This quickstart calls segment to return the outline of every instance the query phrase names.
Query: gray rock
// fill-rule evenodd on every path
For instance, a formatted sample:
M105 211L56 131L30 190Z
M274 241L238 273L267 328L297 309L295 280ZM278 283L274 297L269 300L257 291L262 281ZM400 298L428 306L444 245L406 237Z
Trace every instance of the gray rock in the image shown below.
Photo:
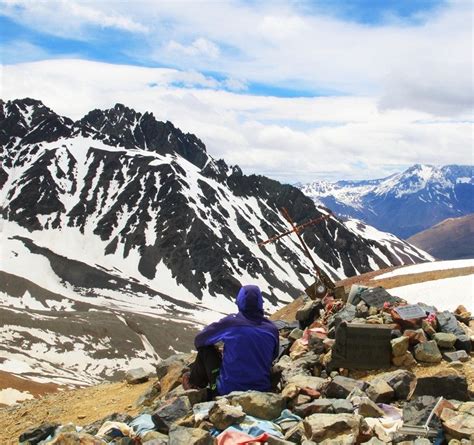
M467 352L468 354L472 352L472 342L469 336L464 334L462 335L458 335L454 347L458 350L463 350Z
M357 387L363 390L369 385L365 382L341 376L336 376L328 385L325 390L326 397L331 398L346 398L355 387Z
M311 376L314 367L319 364L319 355L315 354L313 351L309 351L299 358L295 360L288 362L286 360L281 364L284 366L282 372L282 381L286 384L290 382L294 376ZM280 360L278 363L282 362Z
M30 444L34 445L39 442L54 434L59 425L55 423L44 423L39 426L34 427L30 428L20 435L19 442L24 442L28 441Z
M360 399L360 400L358 408L358 414L362 416L363 417L373 417L377 418L382 417L384 416L384 412L372 401L367 397L364 397Z
M305 419L303 422L306 438L311 440L317 443L321 443L326 440L334 441L331 443L337 443L338 437L346 439L343 443L354 444L358 435L362 419L360 416L352 414L313 414Z
M298 328L294 328L290 333L288 337L293 340L296 340L302 337L304 332L304 331Z
M160 433L156 431L148 431L146 432L141 434L141 439L144 445L146 444L149 445L167 445L168 443L168 436L164 434Z
M456 335L449 333L437 332L433 337L433 339L437 344L439 348L445 349L449 349L453 348L455 343L457 339Z
M304 418L316 413L334 413L334 408L331 399L319 399L297 406L293 407L293 412L297 415Z
M416 345L414 351L416 359L421 362L432 363L439 363L442 359L442 357L436 342L433 340L427 342Z
M311 335L309 339L309 343L308 344L309 350L314 352L316 354L322 354L326 352L326 348L323 340L317 336L315 335Z
M423 396L414 398L405 404L403 408L403 420L405 424L412 425L418 425L416 426L424 425L428 418L438 399L436 397L428 396ZM433 416L429 426L437 428L440 426L440 422L436 416Z
M429 439L425 438L418 438L414 440L414 445L432 445L432 443Z
M78 444L97 445L106 445L107 442L99 438L83 432L65 432L57 435L52 441L48 442L49 445L74 445ZM37 443L29 441L31 442L25 442L32 445Z
M281 412L286 406L286 400L279 394L265 392L251 391L241 393L232 393L227 396L230 400L232 404L236 404L240 405L245 413L252 416L267 420L271 420L280 416Z
M246 415L240 406L230 405L227 399L221 399L209 410L209 419L212 424L219 430L223 430L227 428L231 425L241 423L244 419Z
M407 351L409 346L409 338L404 336L402 336L391 340L392 354L394 356L400 356L404 355Z
M185 416L191 412L192 408L188 398L183 396L171 400L167 403L161 406L152 413L152 420L155 425L157 431L167 434L168 433L173 422Z
M383 381L387 383L394 391L395 399L400 400L405 400L411 395L415 388L417 379L414 374L406 370L399 369L395 371L391 372L384 373L377 376L371 383L372 384L378 381Z
M168 445L212 445L215 443L213 438L208 431L202 429L196 428L190 428L179 426L172 428L169 432L169 440Z
M381 440L374 436L369 441L365 442L364 442L360 445L386 445L386 442L381 441Z
M316 391L321 391L327 383L326 379L318 377L301 375L295 375L289 379L288 384L292 384L300 388L309 388Z
M369 387L365 391L367 395L373 402L378 403L389 403L393 400L395 393L392 387L386 382L382 380L377 380L370 383Z
M90 424L84 426L82 432L89 434L94 436L99 430L102 425L107 421L111 421L125 423L127 424L133 420L133 417L127 414L119 413L114 413Z
M191 354L175 354L161 361L156 366L156 373L158 378L160 379L165 376L168 372L169 368L174 365L179 363L185 366L192 362L195 355Z
M439 330L442 332L455 334L457 336L464 335L464 332L456 318L455 315L448 311L439 312L436 316L438 323Z
M462 362L467 362L471 359L465 350L457 350L459 351L445 352L442 354L444 359L449 362L459 361Z
M149 373L142 368L136 368L130 370L126 372L125 378L128 384L136 384L143 383L149 380Z
M329 399L332 400L332 404L334 411L336 414L347 413L353 413L354 411L354 407L352 403L348 400L344 399Z
M465 401L469 400L469 395L468 384L465 376L454 374L443 374L439 375L418 378L416 388L414 394L416 396L424 396L443 397L447 399L452 399L461 401Z
M295 319L303 322L308 321L316 315L316 312L321 305L321 303L319 299L315 300L309 300L304 303L297 311L295 315Z

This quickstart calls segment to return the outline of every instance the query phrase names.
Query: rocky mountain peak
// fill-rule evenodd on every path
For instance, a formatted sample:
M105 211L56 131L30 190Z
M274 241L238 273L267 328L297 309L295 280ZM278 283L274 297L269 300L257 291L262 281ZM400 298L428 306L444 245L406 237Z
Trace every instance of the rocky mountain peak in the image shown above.
M2 102L0 108L0 144L7 149L12 147L21 139L27 143L36 143L40 141L52 142L62 137L70 135L73 121L67 118L60 116L44 105L41 101L29 98L25 98L6 102Z
M205 146L203 142L193 134L186 134L169 122L158 121L153 114L148 112L140 113L119 103L112 108L107 110L95 109L82 118L76 125L89 127L102 134L111 136L127 148L136 148L154 152L162 155L171 154L178 154L198 167L203 168L208 160Z

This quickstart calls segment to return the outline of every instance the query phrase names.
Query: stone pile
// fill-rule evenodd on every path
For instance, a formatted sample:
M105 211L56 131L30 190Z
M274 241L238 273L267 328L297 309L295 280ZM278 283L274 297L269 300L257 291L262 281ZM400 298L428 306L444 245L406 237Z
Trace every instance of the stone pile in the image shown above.
M156 368L158 379L137 401L141 414L134 418L119 413L82 428L71 425L42 425L25 432L19 441L31 444L67 445L72 444L168 445L180 444L193 445L250 443L323 445L378 444L428 445L434 443L456 445L474 444L474 401L465 376L455 368L467 361L472 365L473 321L471 314L462 307L451 313L421 304L409 305L380 288L372 289L358 289L350 294L347 303L329 298L305 301L298 311L294 322L276 321L280 334L280 355L272 370L274 391L269 393L253 391L233 393L209 401L206 390L183 390L181 378L193 360L193 354L179 354L162 361ZM443 372L417 377L414 371L423 367L435 366L443 360L449 364ZM139 371L133 371L127 377L130 384L147 378ZM362 372L353 370L372 369L377 370L363 380L354 377Z

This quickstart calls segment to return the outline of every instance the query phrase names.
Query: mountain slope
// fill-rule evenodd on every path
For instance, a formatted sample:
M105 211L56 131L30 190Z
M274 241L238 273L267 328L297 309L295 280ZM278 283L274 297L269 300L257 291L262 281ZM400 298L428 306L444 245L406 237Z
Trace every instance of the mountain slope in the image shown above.
M259 248L257 243L287 229L288 224L279 211L284 206L298 223L327 214L327 210L318 207L297 188L260 176L245 176L238 167L228 167L224 161L212 159L197 136L184 133L168 122L159 122L149 113L140 114L120 104L108 110L94 110L76 122L56 114L39 101L25 99L0 103L1 168L0 219L1 268L9 284L0 289L0 317L4 323L1 334L0 371L16 369L32 378L72 383L71 376L83 384L114 376L118 365L148 364L177 350L188 350L192 345L193 334L198 327L235 310L234 297L241 284L254 283L261 287L265 296L265 309L269 311L297 297L314 279L310 263L294 236ZM409 264L432 259L426 253L390 235L348 225L333 217L306 229L303 235L317 262L334 280L393 265ZM86 348L90 340L87 333L96 337L100 351ZM78 351L69 351L63 345L77 345ZM65 354L72 359L64 364L61 355ZM28 348L20 346L27 335ZM123 338L125 343L116 342L114 338ZM162 342L164 331L168 342Z
M409 238L408 242L428 252L436 258L449 260L450 259L474 258L474 213L463 217L447 219L436 225Z
M301 190L317 203L330 207L340 216L358 218L379 229L406 238L427 228L447 218L462 216L474 212L474 167L454 165L439 167L417 164L401 173L392 175L386 178L368 181L342 181L330 183L320 181L300 186Z
M256 243L288 227L278 210L285 205L297 222L318 216L322 213L297 189L260 176L244 176L238 167L230 168L222 161L216 161L206 153L204 144L193 135L184 134L170 123L157 122L150 113L141 114L119 104L107 111L95 110L76 123L56 115L39 102L30 100L3 103L1 136L4 146L4 173L7 177L1 191L2 214L5 219L27 229L35 239L38 232L68 233L67 239L84 237L101 243L94 254L104 266L113 266L130 275L157 285L160 273L183 287L190 299L202 299L204 294L233 296L243 280L256 280L266 283L267 296L274 305L285 294L297 292L296 284L310 279L309 263L295 240L288 238L283 242L258 249ZM335 278L366 271L400 262L387 248L356 236L340 222L334 218L327 222L308 228L304 235L311 249L316 252L322 267ZM66 246L42 245L73 260L75 254ZM336 232L341 248L335 249L334 236ZM383 256L374 255L373 246L383 252ZM412 261L418 260L423 253L416 253ZM86 256L88 265L93 265L92 259Z

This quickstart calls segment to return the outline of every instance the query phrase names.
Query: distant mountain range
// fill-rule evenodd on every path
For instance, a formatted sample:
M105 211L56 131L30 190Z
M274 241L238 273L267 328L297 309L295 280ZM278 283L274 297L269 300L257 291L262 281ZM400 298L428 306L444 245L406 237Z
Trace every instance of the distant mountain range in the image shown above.
M469 259L474 258L474 213L460 218L452 218L445 220L438 224L409 238L409 242L426 251L436 258L445 260L454 259Z
M359 181L343 181L333 182L317 181L306 184L296 184L300 189L317 204L326 206L343 218L358 218L380 230L392 233L405 239L446 219L463 216L474 212L474 165L451 165L440 167L416 164L405 171L382 179Z
M257 175L245 176L237 165L232 167L208 154L202 141L195 135L184 133L170 122L158 122L151 113L139 113L120 104L106 110L94 110L76 122L55 113L38 100L24 99L0 103L0 196L2 260L0 270L0 370L22 369L22 375L55 376L65 383L97 381L131 365L150 367L153 360L191 347L196 326L235 310L234 296L241 284L258 283L264 292L267 310L272 310L300 295L303 289L314 281L312 266L294 235L260 248L257 243L289 228L279 210L284 206L298 223L328 214L297 188ZM305 230L303 236L318 263L334 280L385 267L431 260L431 256L390 234L380 232L360 222L345 222L332 217Z

